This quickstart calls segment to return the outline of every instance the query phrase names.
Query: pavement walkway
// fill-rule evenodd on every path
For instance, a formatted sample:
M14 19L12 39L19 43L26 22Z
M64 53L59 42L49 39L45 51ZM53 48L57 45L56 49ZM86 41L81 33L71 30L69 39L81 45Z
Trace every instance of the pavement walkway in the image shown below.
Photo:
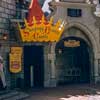
M29 91L29 92L31 96L24 100L100 100L100 86L98 85L81 84L76 84L78 85L72 85L62 86L54 88L50 88L38 89L34 89L31 91Z

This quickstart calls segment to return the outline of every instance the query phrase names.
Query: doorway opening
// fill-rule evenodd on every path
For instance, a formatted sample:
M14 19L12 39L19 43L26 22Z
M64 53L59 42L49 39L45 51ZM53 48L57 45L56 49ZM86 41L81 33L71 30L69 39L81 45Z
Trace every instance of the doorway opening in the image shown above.
M43 87L44 83L44 62L43 58L44 60L43 55L43 46L37 46L34 45L30 46L24 46L24 79L25 87L29 88L32 87Z
M69 37L65 38L57 43L56 48L56 63L57 77L57 81L58 85L74 84L77 83L89 83L90 81L90 80L91 64L90 64L89 47L87 43L82 39L77 37Z

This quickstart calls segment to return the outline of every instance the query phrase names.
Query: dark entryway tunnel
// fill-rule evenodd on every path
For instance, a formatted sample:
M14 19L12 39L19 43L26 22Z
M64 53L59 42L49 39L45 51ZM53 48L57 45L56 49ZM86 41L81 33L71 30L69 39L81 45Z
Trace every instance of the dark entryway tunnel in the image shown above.
M90 64L89 51L89 47L87 43L82 39L77 37L66 37L68 38L64 38L64 39L59 41L56 46L56 61L57 77L57 82L59 85L63 85L71 83L71 84L76 83L89 83L90 81Z

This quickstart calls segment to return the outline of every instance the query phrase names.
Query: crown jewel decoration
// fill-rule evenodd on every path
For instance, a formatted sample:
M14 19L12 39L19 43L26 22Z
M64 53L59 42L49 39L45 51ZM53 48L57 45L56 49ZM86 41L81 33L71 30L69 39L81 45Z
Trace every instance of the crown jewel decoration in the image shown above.
M21 37L23 42L55 42L59 41L60 36L61 36L64 29L65 22L61 22L59 19L54 25L53 22L53 17L51 17L49 21L46 21L44 16L42 16L42 19L40 21L36 20L36 19L33 15L33 20L31 25L28 23L26 19L24 19L25 26L23 29L20 24L18 24L20 32Z

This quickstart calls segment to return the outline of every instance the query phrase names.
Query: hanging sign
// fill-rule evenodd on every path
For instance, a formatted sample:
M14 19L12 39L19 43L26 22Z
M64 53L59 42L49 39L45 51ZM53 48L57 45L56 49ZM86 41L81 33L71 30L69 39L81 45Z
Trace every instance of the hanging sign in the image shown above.
M19 25L20 35L23 42L55 42L59 41L60 36L61 36L64 29L64 22L60 23L62 22L59 20L58 21L56 24L53 24L53 18L50 19L50 21L46 22L44 18L44 16L43 16L41 21L39 23L35 18L34 16L33 19L33 24L31 25L30 26L26 20L24 20L25 24L25 26L23 29L19 23Z
M11 47L11 53L14 54L22 54L22 47Z
M17 73L21 71L21 55L15 54L10 54L10 72L15 73Z
M22 55L22 48L20 47L11 47L11 53L9 54L10 66L10 72L15 73L17 73L21 71L22 69L21 65L22 67L21 63L22 65L22 59L21 61Z
M69 41L64 41L64 46L67 47L76 47L80 46L80 41L72 40L67 40Z

